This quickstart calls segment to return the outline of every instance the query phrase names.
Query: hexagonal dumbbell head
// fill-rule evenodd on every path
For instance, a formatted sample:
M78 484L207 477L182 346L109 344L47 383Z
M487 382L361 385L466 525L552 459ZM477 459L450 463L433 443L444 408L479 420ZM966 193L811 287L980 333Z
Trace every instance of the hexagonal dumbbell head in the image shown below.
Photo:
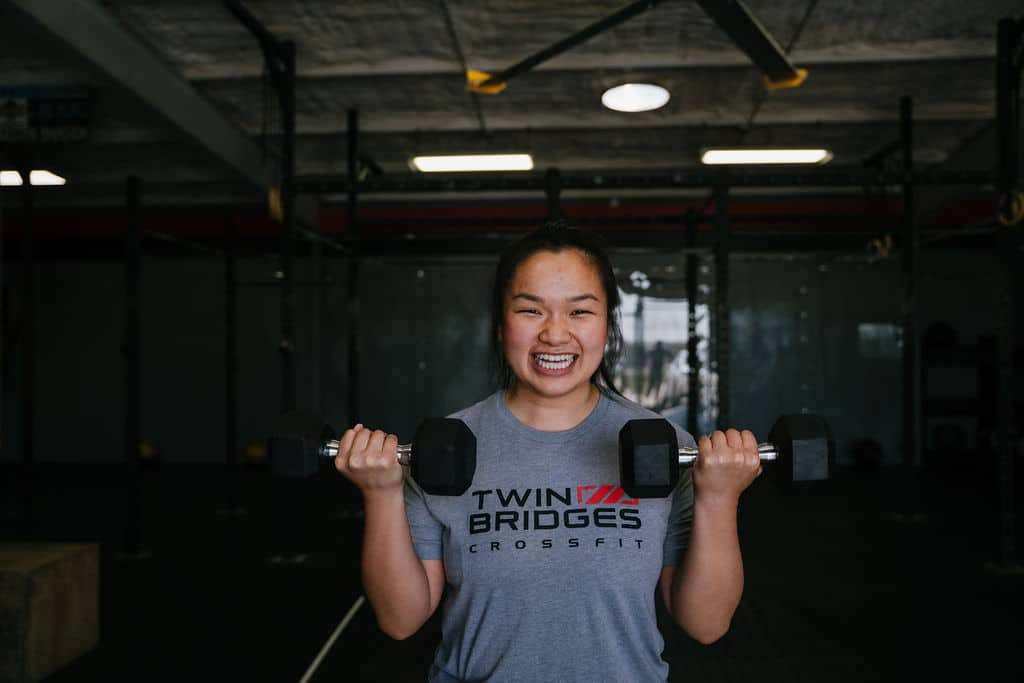
M663 419L638 419L628 421L619 433L620 464L620 479L623 489L634 498L666 497L674 489L679 479L679 449L675 430L669 422Z
M274 432L268 441L272 472L276 476L288 478L305 478L311 476L319 471L318 447L321 442L334 438L334 433L318 416L298 411L290 411L280 415L274 426Z
M768 438L778 451L778 458L772 470L780 483L828 479L834 459L834 452L826 421L819 416L807 414L791 414L781 416L772 428Z
M410 460L411 475L420 487L429 494L452 496L462 495L471 484L476 468L476 440L474 434L462 420L447 418L425 419L417 428Z

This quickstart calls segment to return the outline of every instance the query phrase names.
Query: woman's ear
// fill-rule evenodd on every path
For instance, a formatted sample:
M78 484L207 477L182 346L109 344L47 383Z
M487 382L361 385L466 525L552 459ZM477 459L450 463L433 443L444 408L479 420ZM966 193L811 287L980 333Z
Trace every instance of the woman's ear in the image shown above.
M496 328L496 336L498 343L503 343L503 324L498 324Z

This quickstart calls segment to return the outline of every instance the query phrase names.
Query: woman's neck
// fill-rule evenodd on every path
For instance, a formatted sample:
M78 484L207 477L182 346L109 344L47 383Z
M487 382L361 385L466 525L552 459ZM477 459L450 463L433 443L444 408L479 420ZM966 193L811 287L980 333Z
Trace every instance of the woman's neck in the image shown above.
M511 413L522 423L539 431L552 432L570 430L588 417L597 404L601 393L594 384L587 383L581 390L568 395L556 397L547 397L534 394L515 384L506 391L506 403Z

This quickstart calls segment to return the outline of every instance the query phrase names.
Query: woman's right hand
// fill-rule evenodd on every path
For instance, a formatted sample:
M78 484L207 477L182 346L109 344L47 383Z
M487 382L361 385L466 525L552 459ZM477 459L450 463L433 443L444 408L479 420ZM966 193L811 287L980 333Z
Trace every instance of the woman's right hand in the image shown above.
M401 491L403 483L403 470L397 459L398 440L396 435L388 434L383 431L366 429L362 424L357 424L352 429L346 430L339 442L338 451L334 461L337 470L356 485L365 494L382 493L392 491Z

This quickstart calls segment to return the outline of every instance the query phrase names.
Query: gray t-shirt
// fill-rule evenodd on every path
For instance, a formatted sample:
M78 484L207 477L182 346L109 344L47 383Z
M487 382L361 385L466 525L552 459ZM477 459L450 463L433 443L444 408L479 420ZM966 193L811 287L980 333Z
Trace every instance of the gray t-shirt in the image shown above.
M618 432L628 419L659 417L654 413L624 399L602 395L593 412L575 428L559 432L539 432L519 422L507 408L503 391L453 415L465 421L477 438L477 466L472 485L461 497L428 496L407 478L406 507L415 549L421 559L444 560L447 585L442 607L442 636L428 680L437 683L500 681L665 681L669 665L660 657L665 645L656 625L655 598L662 566L679 564L689 539L693 504L691 478L686 472L671 497L633 500L618 486ZM679 445L694 445L693 437L677 427Z

